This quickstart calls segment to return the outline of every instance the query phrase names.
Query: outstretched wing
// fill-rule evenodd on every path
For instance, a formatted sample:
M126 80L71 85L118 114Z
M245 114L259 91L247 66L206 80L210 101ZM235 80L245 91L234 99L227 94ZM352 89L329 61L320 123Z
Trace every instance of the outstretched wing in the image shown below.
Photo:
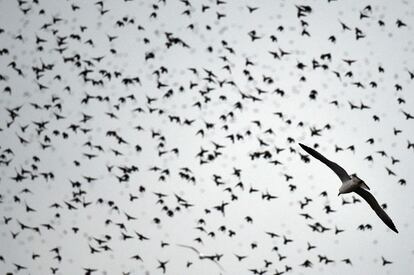
M398 233L398 231L395 226L392 220L391 219L378 203L374 196L368 191L360 187L353 191L361 196L370 206L388 227L395 232Z
M193 250L195 253L200 254L200 253L195 247L187 245L179 244L176 245L184 248L187 248Z
M212 256L204 256L205 259L208 259L212 261L223 271L225 271L224 269L218 261L217 261L215 256L211 255Z
M344 182L351 179L347 172L340 166L334 162L331 161L326 158L318 152L315 150L303 144L299 143L300 146L308 153L326 165L337 174L337 176L342 180L340 181Z

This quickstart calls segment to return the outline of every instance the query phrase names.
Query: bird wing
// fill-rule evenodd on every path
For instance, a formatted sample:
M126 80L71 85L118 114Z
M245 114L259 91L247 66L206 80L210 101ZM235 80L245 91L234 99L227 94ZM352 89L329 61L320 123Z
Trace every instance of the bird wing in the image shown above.
M219 268L223 271L225 271L221 264L217 261L214 260L214 261Z
M335 172L342 182L344 182L351 179L347 172L340 166L334 162L331 161L326 158L321 154L315 150L303 144L299 143L300 146L308 153L317 159L322 162Z
M395 226L392 220L391 219L378 203L374 196L368 191L360 187L358 187L354 192L361 196L370 206L388 227L395 232L398 233L398 231Z
M215 259L215 256L206 256L203 258L208 259L212 261L223 271L224 271L224 269L220 263Z
M188 245L178 244L176 245L178 246L190 249L197 253L198 254L200 254L200 252L194 247Z

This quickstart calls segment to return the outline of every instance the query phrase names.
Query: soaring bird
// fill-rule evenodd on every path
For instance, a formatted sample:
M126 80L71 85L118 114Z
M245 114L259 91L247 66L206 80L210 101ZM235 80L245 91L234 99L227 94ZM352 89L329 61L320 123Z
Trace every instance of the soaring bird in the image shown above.
M218 261L218 256L216 255L205 255L199 251L199 250L194 247L189 245L177 244L177 246L190 249L196 253L198 254L200 260L207 259L213 261L223 272L224 270L223 268Z
M366 183L354 174L350 175L340 166L334 162L329 160L315 150L303 144L299 143L300 146L308 153L326 165L335 172L342 182L342 185L339 189L338 195L348 193L354 192L361 196L370 206L387 226L392 230L397 233L399 233L390 217L386 213L378 203L374 196L369 192L370 188L366 184Z

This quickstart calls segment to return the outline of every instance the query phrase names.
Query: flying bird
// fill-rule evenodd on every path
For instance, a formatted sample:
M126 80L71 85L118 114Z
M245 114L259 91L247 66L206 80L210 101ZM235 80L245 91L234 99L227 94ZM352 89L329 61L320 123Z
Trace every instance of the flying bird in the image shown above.
M200 260L207 259L213 261L223 272L224 270L224 269L220 264L217 259L218 257L219 259L218 255L206 255L202 253L194 247L192 246L180 244L177 244L177 246L189 249L193 251L198 254Z
M366 184L366 183L354 174L350 175L340 166L334 162L329 160L315 150L303 144L299 143L300 146L308 153L329 167L339 177L342 182L342 185L339 189L338 195L354 192L361 196L370 206L387 226L392 230L398 234L398 231L390 217L386 213L378 203L374 196L369 192L370 188Z

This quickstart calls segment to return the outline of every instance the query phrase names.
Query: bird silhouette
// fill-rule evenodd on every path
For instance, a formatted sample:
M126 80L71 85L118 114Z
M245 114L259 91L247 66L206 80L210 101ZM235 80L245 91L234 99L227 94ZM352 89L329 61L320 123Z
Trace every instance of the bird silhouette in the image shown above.
M342 186L340 187L338 195L347 193L354 192L361 196L371 207L386 225L395 232L398 233L398 231L395 226L391 219L381 207L378 203L374 196L369 192L370 188L359 178L354 174L350 176L343 168L334 162L327 159L322 155L315 150L307 146L300 143L299 145L308 153L326 165L339 177L342 182Z

